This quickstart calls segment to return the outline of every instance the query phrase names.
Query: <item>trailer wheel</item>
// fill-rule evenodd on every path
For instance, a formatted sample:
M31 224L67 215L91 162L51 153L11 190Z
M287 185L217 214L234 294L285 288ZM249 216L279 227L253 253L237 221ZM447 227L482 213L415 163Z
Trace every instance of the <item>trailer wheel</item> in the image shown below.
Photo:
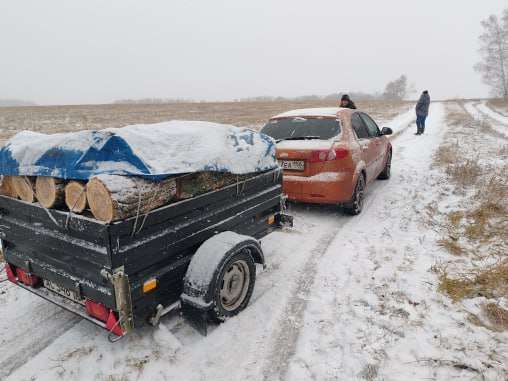
M239 252L235 253L227 258L225 258L225 264L221 264L222 270L218 273L214 280L214 307L212 311L212 318L217 321L223 321L228 317L234 316L244 309L248 304L254 289L256 274L256 270L254 261L248 249L244 248Z
M227 231L211 237L202 244L192 258L184 278L183 287L183 292L180 296L182 315L198 330L206 336L208 327L208 321L222 322L229 317L236 315L248 305L254 288L256 276L256 263L265 266L264 256L259 241L251 237Z

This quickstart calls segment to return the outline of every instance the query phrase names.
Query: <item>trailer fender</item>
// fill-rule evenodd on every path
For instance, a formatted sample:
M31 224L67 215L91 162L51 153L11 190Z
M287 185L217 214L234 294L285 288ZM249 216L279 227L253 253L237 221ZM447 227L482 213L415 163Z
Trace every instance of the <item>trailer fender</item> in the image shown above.
M206 336L209 313L214 307L215 280L223 270L225 265L231 257L240 252L248 253L252 258L254 262L265 266L265 260L259 242L255 239L249 236L237 234L236 232L226 231L218 234L210 238L202 244L192 258L184 278L183 292L181 296L181 306L183 315L197 330Z

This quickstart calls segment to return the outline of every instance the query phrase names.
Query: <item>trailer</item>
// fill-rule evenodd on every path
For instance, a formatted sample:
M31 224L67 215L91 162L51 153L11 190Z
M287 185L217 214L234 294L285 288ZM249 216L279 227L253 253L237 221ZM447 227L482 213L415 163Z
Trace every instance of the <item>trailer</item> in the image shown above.
M8 279L18 286L78 315L110 332L110 336L118 338L147 323L156 325L164 314L178 307L186 319L202 333L206 334L209 321L220 322L237 314L246 307L252 294L256 277L256 264L265 266L265 259L258 239L286 224L292 225L292 218L285 214L281 169L275 168L252 176L242 181L196 197L176 202L128 219L109 223L104 223L89 217L51 209L0 195L0 237L2 241Z

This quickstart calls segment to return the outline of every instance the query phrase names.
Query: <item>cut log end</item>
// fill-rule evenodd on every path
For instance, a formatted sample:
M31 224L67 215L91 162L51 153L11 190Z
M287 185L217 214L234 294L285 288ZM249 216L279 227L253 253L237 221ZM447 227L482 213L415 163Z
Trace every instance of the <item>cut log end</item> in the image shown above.
M65 202L69 210L75 213L82 213L85 209L87 205L86 186L85 182L74 181L70 181L65 187Z
M39 176L36 180L35 187L35 191L37 199L42 206L46 208L50 208L57 207L63 205L64 199L64 188L65 184L63 180L50 177L43 177Z
M0 180L1 181L0 186L0 194L3 195L13 198L17 198L17 194L14 188L13 183L13 177L11 176L2 176Z
M26 176L16 176L12 178L12 180L14 189L18 197L22 200L27 202L32 203L36 201L35 192L35 178Z
M107 188L102 181L98 178L93 178L86 184L86 197L88 201L92 213L96 219L106 222L110 222L113 220L114 216L113 202L110 193Z

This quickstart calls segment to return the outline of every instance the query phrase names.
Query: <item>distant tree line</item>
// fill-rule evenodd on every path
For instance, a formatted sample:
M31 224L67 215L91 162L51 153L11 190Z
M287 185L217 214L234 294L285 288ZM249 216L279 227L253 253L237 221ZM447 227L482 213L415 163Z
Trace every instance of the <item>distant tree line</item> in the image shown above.
M194 100L190 99L178 98L142 98L140 99L125 99L115 100L112 104L165 104L186 103L196 103L201 101Z
M31 101L15 99L0 99L0 107L12 107L31 106L36 106L37 104Z
M402 75L394 80L389 82L382 93L368 93L355 91L347 92L350 97L355 100L365 101L370 100L404 100L409 94L413 92L412 87L408 85L407 75ZM334 100L338 101L345 92L337 92L326 95L305 95L293 97L273 96L259 96L234 99L235 102L270 102L293 101L307 101ZM189 99L177 98L143 98L141 99L127 99L117 100L112 103L117 104L170 104L206 102Z

